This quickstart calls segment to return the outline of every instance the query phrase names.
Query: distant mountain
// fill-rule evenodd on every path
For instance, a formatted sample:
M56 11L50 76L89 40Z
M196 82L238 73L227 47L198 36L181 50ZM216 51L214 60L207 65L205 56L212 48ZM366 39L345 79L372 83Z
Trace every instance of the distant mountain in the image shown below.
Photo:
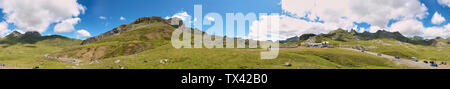
M296 37L292 37L285 40L281 40L280 42L281 44L286 43L294 42L298 42L300 38L298 37L300 36L294 36Z
M6 36L4 38L0 39L0 44L9 44L11 45L19 43L28 44L33 44L40 41L44 40L60 38L61 39L71 39L66 37L58 35L42 36L41 35L39 32L34 31L30 31L26 32L23 34L17 31L14 31L12 32Z
M370 40L383 38L394 39L399 41L413 44L424 45L435 45L438 41L435 39L425 39L421 37L416 36L416 37L409 38L402 35L401 33L397 32L390 32L383 30L378 30L377 32L373 33L367 32L359 33L354 30L349 31L342 29L339 29L332 31L327 34L321 34L317 35L313 34L303 34L303 35L299 37L293 37L288 39L297 39L297 38L301 41L305 41L311 37L315 37L319 39L322 38L329 38L333 40L340 41L351 41L366 40ZM447 43L449 42L445 42L443 43Z

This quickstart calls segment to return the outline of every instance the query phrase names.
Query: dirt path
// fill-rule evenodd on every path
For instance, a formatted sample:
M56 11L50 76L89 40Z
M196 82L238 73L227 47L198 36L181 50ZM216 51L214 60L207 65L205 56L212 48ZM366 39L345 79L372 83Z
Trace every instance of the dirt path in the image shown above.
M389 59L398 65L403 65L411 67L416 67L426 69L450 69L450 66L446 65L438 65L438 67L433 67L429 64L427 64L421 61L417 62L415 62L409 59L399 58L401 59L395 59L395 57L393 56L383 54L381 57L383 57ZM366 51L364 53L370 54L373 55L377 55L378 53ZM351 50L360 52L360 50L348 48L341 48L344 49Z
M55 59L68 63L78 63L82 62L82 60L69 58L64 58L58 57L48 56L47 54L43 56L46 57L44 58Z

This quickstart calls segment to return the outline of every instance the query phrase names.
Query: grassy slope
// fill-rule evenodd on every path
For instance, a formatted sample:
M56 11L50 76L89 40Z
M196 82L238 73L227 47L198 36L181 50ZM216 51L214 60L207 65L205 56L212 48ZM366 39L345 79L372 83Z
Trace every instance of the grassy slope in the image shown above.
M377 48L373 49L368 50L370 51L377 52L390 55L397 56L404 58L418 57L419 59L423 59L439 61L450 61L450 50L449 45L445 46L437 46L439 47L433 46L415 45L398 41L393 39L375 39L377 40L361 41L350 41L346 42L334 41L329 41L335 45L359 45L368 47L372 46Z
M77 46L80 42L79 40L72 41L62 40L49 40L39 42L35 44L18 44L3 48L0 48L0 54L7 54L5 55L0 55L0 61L8 65L15 64L20 65L16 67L30 67L38 65L42 68L68 68L72 67L79 68L100 68L105 69L125 67L135 69L158 68L181 69L247 69L245 68L256 69L260 68L267 69L311 69L322 68L326 69L343 68L347 69L358 68L406 68L404 67L394 66L394 64L387 59L362 53L340 49L311 49L307 48L297 49L281 50L277 59L264 60L260 59L260 50L256 49L174 49L170 44L170 36L167 36L174 28L167 25L161 25L161 23L156 23L152 25L131 25L127 27L137 30L128 31L120 35L104 39L87 45ZM60 53L69 57L75 56L79 53L85 54L89 52L96 53L99 48L105 51L99 52L105 54L100 63L90 64L89 61L78 64L65 63L52 59L43 58L42 56L49 53ZM142 52L132 55L127 54L132 50L142 50ZM164 64L158 63L164 59L168 59L170 63ZM291 62L294 66L288 67L282 65L287 62ZM150 33L150 36L143 36L143 33ZM92 51L83 52L83 48ZM118 64L113 62L117 60L121 60ZM83 56L77 56L82 59Z
M47 65L51 65L55 67L56 68L62 68L64 67L58 66L55 65L72 65L74 64L69 64L53 60L43 58L44 55L47 54L62 50L63 47L71 46L80 44L82 40L70 39L63 39L57 38L55 39L50 39L41 41L34 44L18 44L12 45L4 44L0 44L0 62L6 64L7 67L18 68L31 68L34 66Z
M37 44L19 44L3 48L0 52L0 54L7 54L0 56L2 62L6 64L10 67L27 68L34 66L39 66L42 68L69 68L73 66L77 68L100 68L105 69L125 67L134 69L157 68L182 69L201 69L205 68L210 69L236 69L247 68L254 69L258 68L271 69L311 69L322 68L326 69L343 68L347 69L354 68L405 68L396 66L387 59L361 53L340 49L311 49L307 48L297 49L281 50L278 58L276 59L264 60L260 59L260 51L257 49L175 49L170 45L165 45L152 49L150 49L135 55L124 56L109 58L102 60L97 64L90 64L86 62L78 64L65 63L51 59L46 59L41 56L43 55L58 51L63 51L63 47L80 43L79 39L74 42L64 42L61 40L55 40L53 41L49 40L36 43ZM169 64L162 64L158 62L163 59L169 59ZM282 66L287 62L293 63L292 67ZM117 64L113 62L117 60L122 60ZM52 43L61 43L60 46ZM19 66L15 66L16 63Z
M148 25L144 25L140 24L127 26L127 28L134 29L134 30L125 32L120 35L106 38L96 42L90 44L71 47L67 48L63 51L58 52L54 54L61 57L65 57L81 59L89 60L100 59L115 57L128 55L140 52L146 50L156 48L162 45L167 44L170 40L170 35L174 28L164 24L160 23L155 23ZM85 56L87 55L95 55L93 56ZM152 36L146 36L147 34Z
M134 69L160 68L167 69L218 69L260 69L258 68L267 69L327 69L342 68L346 69L361 68L406 68L404 67L394 66L393 63L386 59L375 56L365 54L341 49L311 49L307 48L287 50L281 50L277 59L270 59L266 60L260 59L260 51L253 49L205 49L207 48L199 49L173 49L170 45L166 45L159 48L145 51L139 54L105 59L100 63L82 67L83 68L100 68L104 69L124 67ZM170 63L164 64L158 63L164 59L168 59ZM282 65L287 62L291 62L294 66L288 67ZM118 64L113 62L117 60L121 60Z

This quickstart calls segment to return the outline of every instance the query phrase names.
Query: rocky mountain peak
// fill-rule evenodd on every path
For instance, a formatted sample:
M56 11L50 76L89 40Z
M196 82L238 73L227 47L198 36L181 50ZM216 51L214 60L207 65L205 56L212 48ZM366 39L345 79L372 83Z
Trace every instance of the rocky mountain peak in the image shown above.
M39 32L35 31L29 31L25 33L24 36L36 37L40 37L41 35Z
M23 34L17 31L14 31L12 32L6 36L4 37L7 38L19 38L23 36Z
M158 22L161 23L170 25L175 28L177 28L182 25L184 25L181 19L180 18L176 18L164 19L163 18L154 16L155 17L143 17L139 18L133 22L129 24L125 24L111 30L107 32L101 34L97 36L88 38L81 43L81 45L85 45L102 39L105 38L113 36L119 35L124 32L127 31L132 30L134 29L130 29L126 27L130 25L141 24L150 24ZM176 23L178 20L178 24L172 25L170 24L172 23Z

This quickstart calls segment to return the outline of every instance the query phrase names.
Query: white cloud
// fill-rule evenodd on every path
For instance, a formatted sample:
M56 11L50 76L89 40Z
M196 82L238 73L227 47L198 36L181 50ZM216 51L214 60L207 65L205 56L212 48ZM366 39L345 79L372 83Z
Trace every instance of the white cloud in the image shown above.
M99 16L99 19L104 20L108 19L104 16Z
M179 12L181 13L177 13L170 17L166 17L166 19L170 18L174 18L175 17L179 18L184 21L191 19L191 16L186 12Z
M442 5L446 5L446 6L450 7L450 0L438 0L438 3Z
M211 17L206 17L207 20L211 21L215 21L215 19Z
M122 16L121 15L120 20L126 20L126 18Z
M50 24L60 22L60 21L76 17L84 12L86 8L80 4L75 0L0 0L0 8L3 9L3 13L5 14L5 18L8 23L12 23L17 27L26 31L37 31L42 33L42 32L46 31L48 27Z
M397 31L404 35L409 36L411 36L420 35L424 33L422 32L424 28L423 25L423 23L415 19L411 19L409 20L405 20L394 23L391 26L391 30L389 30L393 32Z
M9 33L10 31L8 28L8 23L4 22L0 22L0 37L2 37L6 35L6 33Z
M350 25L354 22L366 22L374 26L382 27L385 28L391 19L398 20L416 18L424 18L427 13L427 9L425 5L421 3L417 0L282 0L282 9L287 12L299 17L305 17L311 19L318 19L324 21L326 23L332 23L340 25Z
M357 31L360 33L362 33L366 31L366 29L365 28L361 28Z
M56 24L54 28L54 32L59 33L64 33L71 32L75 30L74 25L78 24L78 22L82 19L78 18L70 18L72 19L67 19L65 20L60 23Z
M339 27L333 24L327 24L316 22L310 22L303 20L283 15L270 15L268 16L260 16L260 20L252 22L251 26L248 28L250 28L250 32L248 36L250 39L261 40L282 40L286 39L290 37L297 36L302 34L311 33L317 34L322 33L327 33L338 28ZM269 25L263 22L270 23L269 17L270 18L280 18L279 26L279 35L275 36L271 35L271 36L275 39L271 39L265 35L270 35L271 34L267 33L263 33L258 35L258 31L263 31L257 27L259 27L259 25Z
M419 20L411 19L413 20L408 20L400 21L396 23L392 24L391 29L391 31L398 31L402 34L408 36L422 36L426 38L444 37L445 38L450 37L450 30L447 29L450 27L449 25L442 27L424 27L422 22L418 21Z
M443 27L446 28L444 29L450 30L450 23L449 23Z
M431 23L438 25L444 22L445 22L445 18L441 16L442 15L437 12L435 12L435 14L433 16L431 21L433 22Z
M376 31L383 29L381 27L377 26L372 26L369 28L369 32L373 33L378 32Z
M379 30L386 29L392 32L397 31L406 36L423 36L428 38L440 36L441 37L449 37L449 32L450 24L443 27L424 27L423 23L420 20L424 18L429 14L425 5L418 0L282 0L282 9L293 17L280 16L285 18L280 20L280 38L286 38L282 36L300 35L306 33L324 33L339 27L346 29L356 28L355 23L367 23L371 25L369 28L360 28L359 32L368 31L373 33ZM435 13L433 17L433 24L440 24L446 21L439 13ZM392 24L389 28L388 25L391 20L399 21ZM297 18L305 18L310 20L303 20ZM322 21L324 22L318 22L315 20ZM444 2L450 2L449 0Z
M190 20L191 20L192 16L188 14L188 13L184 11L184 12L177 13L172 16L166 16L165 19L175 18L173 17L179 18L186 24L192 24L192 21L187 21ZM194 18L194 22L197 21L197 18ZM186 27L191 27L187 25L186 25Z
M80 37L88 37L92 35L86 30L84 29L80 29L82 30L78 30L76 33L77 35L75 36Z
M423 36L427 38L445 37L444 38L450 37L450 30L447 29L447 31L445 28L437 27L428 27L430 28L426 28L424 31L424 32Z

